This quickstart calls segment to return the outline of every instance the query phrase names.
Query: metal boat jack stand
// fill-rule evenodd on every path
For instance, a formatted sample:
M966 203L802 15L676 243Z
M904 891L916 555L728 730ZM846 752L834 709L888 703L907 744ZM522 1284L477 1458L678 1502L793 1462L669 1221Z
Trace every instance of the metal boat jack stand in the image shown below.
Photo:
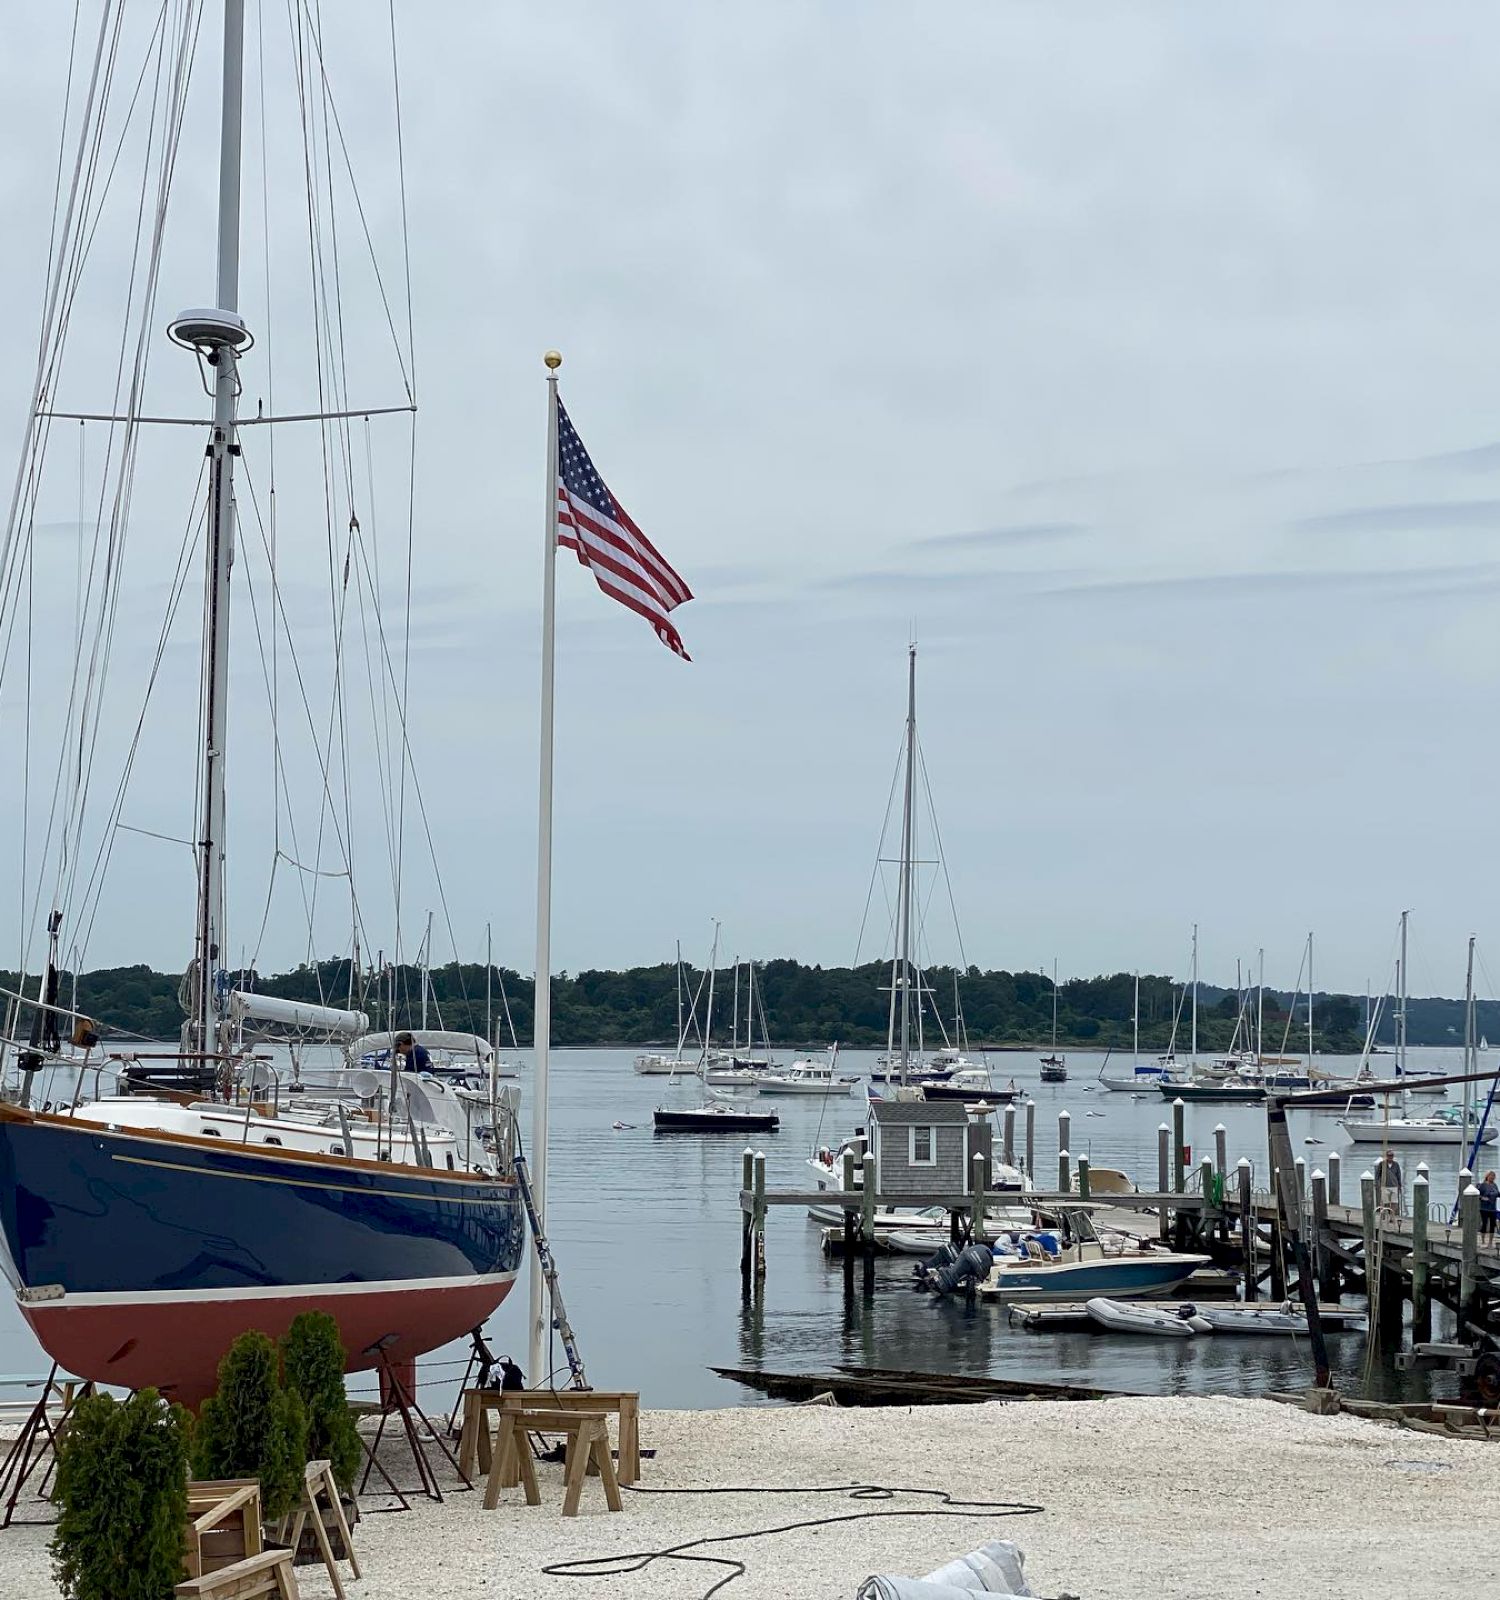
M22 1492L32 1475L46 1459L47 1464L37 1489L37 1497L45 1500L57 1457L57 1431L78 1399L93 1393L93 1383L80 1384L75 1391L70 1383L58 1383L58 1366L54 1361L42 1386L41 1393L0 1463L0 1493L6 1496L0 1527L39 1525L48 1519L16 1519L15 1512ZM55 1424L49 1410L55 1399L61 1399L62 1407Z
M364 1495L372 1469L379 1474L404 1511L410 1509L410 1501L379 1459L378 1452L389 1418L398 1415L416 1469L418 1481L416 1488L428 1498L441 1503L444 1498L427 1451L429 1445L437 1446L467 1490L475 1488L442 1434L422 1410L415 1397L416 1383L413 1363L392 1363L386 1352L389 1335L361 1353L376 1355L381 1401L380 1421L372 1440L361 1439L367 1460L355 1497Z

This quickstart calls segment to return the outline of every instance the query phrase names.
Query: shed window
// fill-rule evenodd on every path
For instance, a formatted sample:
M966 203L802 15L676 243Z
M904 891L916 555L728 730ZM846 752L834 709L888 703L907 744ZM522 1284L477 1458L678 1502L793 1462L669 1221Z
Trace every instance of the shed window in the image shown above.
M934 1130L932 1126L920 1125L911 1127L909 1138L909 1164L915 1166L935 1166Z

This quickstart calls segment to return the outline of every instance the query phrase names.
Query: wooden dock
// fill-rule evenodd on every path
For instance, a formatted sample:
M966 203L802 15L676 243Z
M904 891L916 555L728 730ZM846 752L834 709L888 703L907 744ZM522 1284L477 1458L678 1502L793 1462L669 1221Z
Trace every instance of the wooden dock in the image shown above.
M1193 1165L1185 1140L1185 1102L1176 1100L1159 1132L1155 1185L1121 1194L1113 1183L1095 1198L1089 1159L1068 1152L1069 1113L1060 1113L1056 1184L1021 1194L989 1188L988 1161L976 1153L967 1192L914 1193L882 1191L874 1154L859 1143L842 1154L841 1188L769 1190L763 1155L746 1150L738 1199L742 1222L741 1270L747 1288L765 1274L765 1221L775 1206L842 1210L843 1226L831 1230L830 1253L842 1256L846 1275L863 1256L866 1292L872 1294L882 1208L940 1208L948 1213L952 1240L985 1237L983 1220L991 1208L1029 1205L1043 1221L1071 1207L1136 1214L1165 1246L1209 1254L1217 1268L1241 1275L1245 1302L1298 1300L1307 1312L1317 1383L1325 1383L1329 1372L1321 1331L1323 1306L1330 1326L1346 1324L1340 1303L1346 1293L1367 1298L1368 1336L1405 1368L1444 1367L1485 1405L1500 1405L1500 1241L1480 1242L1478 1192L1468 1180L1455 1208L1434 1201L1425 1166L1419 1165L1402 1205L1387 1205L1370 1170L1359 1173L1346 1200L1338 1151L1321 1153L1322 1168L1310 1171L1307 1159L1292 1150L1283 1102L1271 1095L1265 1104L1272 1165L1260 1186L1248 1158L1229 1163L1224 1126L1214 1129L1214 1149ZM1004 1162L1017 1166L1016 1106L1004 1110ZM1450 1341L1433 1341L1434 1307L1447 1307L1458 1331ZM1025 1171L1034 1171L1034 1102L1025 1110ZM1410 1304L1411 1348L1401 1351L1406 1305Z

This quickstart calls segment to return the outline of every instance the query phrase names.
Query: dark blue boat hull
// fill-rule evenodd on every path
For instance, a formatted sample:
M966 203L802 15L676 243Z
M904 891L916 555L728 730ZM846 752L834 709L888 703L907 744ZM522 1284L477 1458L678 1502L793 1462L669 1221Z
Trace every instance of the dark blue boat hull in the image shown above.
M510 1289L525 1246L525 1216L514 1184L419 1169L280 1154L0 1110L0 1232L20 1286L21 1309L51 1355L76 1375L138 1388L147 1382L191 1399L211 1390L214 1366L230 1340L248 1327L280 1332L297 1312L317 1306L338 1318L352 1367L374 1363L369 1346L381 1340L390 1359L407 1360L481 1323Z

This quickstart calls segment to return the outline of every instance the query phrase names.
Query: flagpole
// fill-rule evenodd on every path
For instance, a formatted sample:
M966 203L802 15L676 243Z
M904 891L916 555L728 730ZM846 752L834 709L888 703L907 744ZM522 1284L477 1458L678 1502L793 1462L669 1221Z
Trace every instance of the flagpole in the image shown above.
M555 570L557 538L558 415L557 370L563 358L557 351L548 351L543 358L548 371L547 467L543 588L537 879L537 917L533 1043L535 1062L530 1162L533 1196L539 1222L545 1227L548 1126L548 1080L550 1033L550 919L553 789ZM545 1291L539 1256L533 1251L529 1275L529 1378L533 1387L548 1386Z

